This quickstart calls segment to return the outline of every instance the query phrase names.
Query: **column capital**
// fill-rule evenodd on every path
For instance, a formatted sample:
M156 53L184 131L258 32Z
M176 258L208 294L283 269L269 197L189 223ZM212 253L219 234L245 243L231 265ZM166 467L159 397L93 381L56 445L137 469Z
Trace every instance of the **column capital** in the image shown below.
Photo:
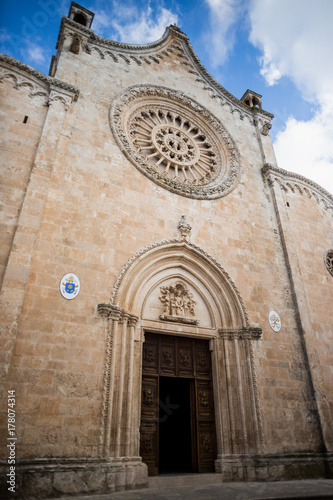
M253 340L259 340L262 335L262 329L259 327L246 327L248 328L234 329L219 329L218 332L220 339L227 340L244 340L248 339Z

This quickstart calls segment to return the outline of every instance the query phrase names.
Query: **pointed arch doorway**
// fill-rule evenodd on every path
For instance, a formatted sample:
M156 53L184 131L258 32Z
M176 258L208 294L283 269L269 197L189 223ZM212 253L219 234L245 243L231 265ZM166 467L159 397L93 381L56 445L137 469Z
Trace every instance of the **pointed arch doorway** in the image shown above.
M143 350L142 373L142 394L140 440L140 455L148 467L148 474L191 472L214 472L214 462L216 458L216 435L211 360L208 340L188 338L150 333L146 333Z
M98 304L98 310L107 320L107 343L101 443L102 453L121 469L130 472L134 470L144 478L149 468L152 475L173 466L168 454L171 446L171 459L183 446L186 452L181 461L189 471L211 470L213 462L217 473L227 479L231 477L233 468L244 472L249 465L243 463L243 457L255 456L261 448L263 440L252 343L261 337L261 329L250 325L243 300L234 282L218 262L197 246L187 241L168 240L150 245L131 257L121 270L114 284L110 304ZM160 440L162 414L158 403L163 394L162 403L180 404L172 399L172 395L185 401L184 423L176 422L175 427L181 437L190 426L191 436L179 446L171 445L170 434L177 432L169 429ZM188 362L188 351L181 352L181 342L189 343L188 349L195 353L201 341L209 353L210 371L210 385L200 392L199 382L206 377L197 376L198 367L196 354L192 358L193 372L182 372ZM199 409L201 396L203 409L209 406L215 419L209 417L212 430L208 437L200 435L201 415ZM173 342L175 366L168 372L168 365L173 362L166 353L163 363L163 342ZM155 351L156 365L154 374L146 361L151 355L148 346ZM205 465L202 448L211 456ZM143 406L151 416L142 418ZM205 392L213 395L208 400ZM182 354L184 362L180 365Z

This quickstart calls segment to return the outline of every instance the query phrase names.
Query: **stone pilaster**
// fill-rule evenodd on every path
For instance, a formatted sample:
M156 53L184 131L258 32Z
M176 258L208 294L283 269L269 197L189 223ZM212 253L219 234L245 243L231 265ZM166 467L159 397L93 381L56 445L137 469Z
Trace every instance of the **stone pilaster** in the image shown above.
M236 456L254 454L261 452L262 432L260 418L260 409L257 394L256 380L254 368L251 358L251 342L261 337L261 330L257 328L245 328L247 329L219 330L219 336L216 341L220 356L218 368L220 384L222 412L222 421L217 425L222 427L222 447L218 451L218 456L215 464L217 472L223 471L224 456Z

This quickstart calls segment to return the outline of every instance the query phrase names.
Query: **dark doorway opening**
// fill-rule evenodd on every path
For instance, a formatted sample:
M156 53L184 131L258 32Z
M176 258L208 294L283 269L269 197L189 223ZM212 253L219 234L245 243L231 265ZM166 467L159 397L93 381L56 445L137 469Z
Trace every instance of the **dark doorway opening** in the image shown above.
M156 334L146 332L142 358L142 386L140 444L140 454L144 462L148 467L148 475L153 476L162 473L201 473L214 472L214 462L216 458L216 441L211 362L211 358L208 340L203 340Z
M172 473L177 473L192 472L191 415L191 388L193 380L184 378L164 377L159 377L159 472L163 474Z

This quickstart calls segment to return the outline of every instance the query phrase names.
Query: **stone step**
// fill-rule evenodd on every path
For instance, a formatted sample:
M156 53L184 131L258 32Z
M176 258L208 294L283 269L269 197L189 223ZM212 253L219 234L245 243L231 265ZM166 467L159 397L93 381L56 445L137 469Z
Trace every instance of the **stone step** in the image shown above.
M200 473L190 473L186 474L163 474L158 476L148 477L148 484L149 488L168 488L186 486L196 486L203 485L218 484L222 483L222 479L220 474L210 473L198 474Z

